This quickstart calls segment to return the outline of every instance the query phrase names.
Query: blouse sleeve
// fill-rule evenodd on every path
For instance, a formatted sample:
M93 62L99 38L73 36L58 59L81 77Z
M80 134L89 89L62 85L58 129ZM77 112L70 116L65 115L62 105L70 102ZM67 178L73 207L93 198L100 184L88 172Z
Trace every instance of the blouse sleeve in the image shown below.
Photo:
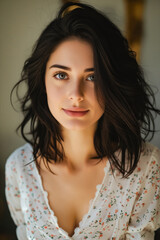
M128 227L128 230L126 236L126 240L134 239L139 240L153 240L154 238L154 231L160 228L160 150L156 148L156 149L153 153L149 163L148 164L147 169L144 180L144 184L143 184L140 192L135 203L133 210Z
M5 166L5 182L6 180L5 190L6 198L9 210L13 220L17 227L16 232L17 236L19 240L27 240L26 229L25 223L23 215L21 208L20 197L20 192L18 183L19 179L18 174L18 170L16 164L16 157L14 152L8 159Z

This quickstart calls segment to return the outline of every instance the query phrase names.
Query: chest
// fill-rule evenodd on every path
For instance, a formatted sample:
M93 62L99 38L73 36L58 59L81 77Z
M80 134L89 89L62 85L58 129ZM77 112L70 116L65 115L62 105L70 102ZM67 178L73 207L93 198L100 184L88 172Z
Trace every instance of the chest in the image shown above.
M44 190L48 192L48 200L50 207L54 213L58 220L58 225L70 235L68 236L72 236L75 228L79 226L80 221L83 219L84 215L88 213L89 209L89 203L91 199L94 199L96 192L96 186L102 183L105 175L104 170L105 165L103 163L98 166L78 174L69 175L61 174L57 176L49 173L43 172L40 173L42 180Z

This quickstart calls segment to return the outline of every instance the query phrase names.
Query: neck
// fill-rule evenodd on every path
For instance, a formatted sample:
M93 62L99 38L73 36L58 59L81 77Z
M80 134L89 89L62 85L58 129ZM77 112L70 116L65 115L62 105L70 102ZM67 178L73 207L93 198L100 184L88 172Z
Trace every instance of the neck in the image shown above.
M70 130L64 129L62 132L64 140L63 145L64 150L65 154L65 158L64 163L67 168L73 171L80 170L81 170L87 167L91 162L91 158L95 157L98 155L97 154L94 147L94 140L95 126L91 127L91 128L79 131Z

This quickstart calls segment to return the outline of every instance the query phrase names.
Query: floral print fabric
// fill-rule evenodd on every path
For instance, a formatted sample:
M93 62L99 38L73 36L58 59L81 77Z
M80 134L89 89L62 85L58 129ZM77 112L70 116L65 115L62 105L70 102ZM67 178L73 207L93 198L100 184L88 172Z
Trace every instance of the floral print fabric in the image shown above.
M11 215L17 227L17 236L19 240L52 240L50 239L59 240L69 239L78 240L86 239L119 240L128 240L133 239L150 240L154 239L154 231L160 227L160 150L148 143L145 144L144 150L141 154L139 162L135 170L127 179L122 177L120 173L115 169L113 174L108 160L104 169L105 175L102 184L97 185L97 190L94 199L90 200L89 211L83 218L78 227L76 228L72 237L69 236L68 233L58 226L58 220L49 206L47 195L43 188L40 176L33 158L31 145L28 143L14 151L8 159L6 163L6 197Z

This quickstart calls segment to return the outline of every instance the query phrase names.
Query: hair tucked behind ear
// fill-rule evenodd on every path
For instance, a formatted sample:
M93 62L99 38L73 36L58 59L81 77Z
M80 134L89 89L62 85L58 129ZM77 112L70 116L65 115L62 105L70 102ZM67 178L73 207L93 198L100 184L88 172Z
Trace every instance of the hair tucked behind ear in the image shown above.
M152 138L155 131L154 118L154 114L160 114L160 110L156 109L155 104L155 100L153 91L144 79L142 71L136 60L135 55L129 47L127 41L122 35L116 26L105 16L100 12L88 5L79 3L66 3L60 10L57 17L50 23L42 33L33 49L32 54L25 62L20 81L13 87L12 94L14 89L18 89L19 85L24 82L27 84L28 90L23 98L19 98L21 105L21 109L24 115L24 119L18 127L21 131L23 138L33 146L33 154L35 159L40 155L44 160L45 164L49 167L48 163L51 162L63 161L64 153L62 145L63 139L60 130L59 124L50 112L48 107L44 80L46 65L50 55L61 42L73 36L80 38L88 42L92 45L94 53L95 81L95 90L99 103L105 105L105 111L98 123L94 138L94 143L97 154L96 158L102 159L105 155L108 157L112 167L117 168L122 174L125 177L129 176L134 170L137 165L143 144L150 133ZM121 160L117 159L115 152L121 150ZM29 124L29 132L25 133L25 127ZM70 6L73 10L69 11Z

